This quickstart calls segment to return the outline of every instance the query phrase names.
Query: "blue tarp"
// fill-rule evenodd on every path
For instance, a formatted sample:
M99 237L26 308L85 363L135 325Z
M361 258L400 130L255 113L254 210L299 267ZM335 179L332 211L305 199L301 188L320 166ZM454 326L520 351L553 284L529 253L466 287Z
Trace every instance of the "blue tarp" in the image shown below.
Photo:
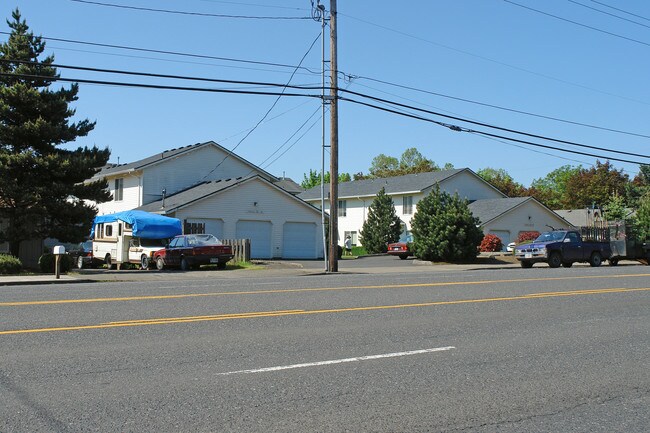
M130 210L106 215L96 216L91 231L90 237L93 238L95 225L99 223L108 223L119 220L132 225L133 236L148 239L166 239L182 234L182 228L181 221L176 218L172 218L137 210Z

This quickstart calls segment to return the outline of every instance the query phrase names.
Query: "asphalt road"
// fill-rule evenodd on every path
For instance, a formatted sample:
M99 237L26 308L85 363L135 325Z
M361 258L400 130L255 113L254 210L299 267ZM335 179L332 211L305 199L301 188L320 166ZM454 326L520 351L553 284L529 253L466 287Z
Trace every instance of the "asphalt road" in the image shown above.
M650 268L645 266L551 268L464 271L276 277L263 275L244 279L154 279L150 282L109 282L85 284L0 287L0 432L167 432L254 432L429 432L446 431L507 432L647 432L650 425Z

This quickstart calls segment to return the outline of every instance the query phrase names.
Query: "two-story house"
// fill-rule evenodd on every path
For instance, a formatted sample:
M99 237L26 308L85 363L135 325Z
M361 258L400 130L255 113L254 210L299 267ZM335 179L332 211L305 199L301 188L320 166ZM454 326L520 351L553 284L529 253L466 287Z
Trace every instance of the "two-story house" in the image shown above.
M426 196L437 186L443 191L452 194L456 193L470 202L470 210L481 222L484 233L492 233L500 237L504 246L515 240L519 233L525 231L544 231L548 224L558 228L569 225L564 220L533 198L509 198L468 168L464 168L384 178L370 179L339 183L338 216L339 237L341 241L351 235L353 245L361 245L359 235L367 216L368 209L381 187L392 198L397 214L403 222L402 239L407 238L411 230L411 219L416 211L416 204ZM321 193L320 187L313 187L298 196L314 206L320 207ZM325 196L325 209L329 212L329 201Z
M138 209L182 219L185 232L196 232L210 233L222 239L251 239L251 254L253 258L323 258L321 213L318 209L295 196L295 191L286 191L287 180L278 178L263 170L214 142L210 141L166 151L132 163L106 166L94 178L106 178L113 200L96 205L100 215L134 209Z

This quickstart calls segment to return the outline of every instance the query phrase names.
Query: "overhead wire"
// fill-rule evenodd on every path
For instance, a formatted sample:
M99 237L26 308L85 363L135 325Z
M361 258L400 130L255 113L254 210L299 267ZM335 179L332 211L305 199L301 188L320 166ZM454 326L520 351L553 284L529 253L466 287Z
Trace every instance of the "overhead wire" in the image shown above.
M399 115L436 124L457 132L463 132L474 133L515 142L562 152L582 155L596 158L605 159L627 163L638 165L643 164L638 161L628 160L615 157L611 157L569 149L565 149L505 136L477 130L443 122L417 115L402 112L392 109L345 97L340 97L339 99L364 106Z
M593 2L598 4L626 14L649 21L650 21L650 18L627 11L607 4L596 0L590 0Z
M300 20L311 19L308 17L290 17L268 16L231 15L225 14L219 14L183 11L164 9L149 8L117 4L86 0L69 0L73 2L99 6L133 10L151 12L155 12L172 14L220 18L248 19L265 20Z
M218 164L203 177L204 180L221 166L228 158L232 152L233 152L250 136L268 116L273 109L277 104L285 91L290 85L290 83L298 69L307 56L311 51L315 44L321 37L321 33L313 40L308 49L302 57L298 65L294 70L287 82L285 87L282 88L282 92L277 97L271 106L253 128L249 131L246 134L230 151Z
M650 43L618 34L592 26L585 24L549 13L515 2L511 0L501 0L507 3L535 12L539 14L547 16L566 22L585 28L625 40L650 47Z
M584 4L575 0L567 0L569 2L591 10L622 20L628 22L638 25L643 27L650 28L650 26L618 15L604 11L600 9Z

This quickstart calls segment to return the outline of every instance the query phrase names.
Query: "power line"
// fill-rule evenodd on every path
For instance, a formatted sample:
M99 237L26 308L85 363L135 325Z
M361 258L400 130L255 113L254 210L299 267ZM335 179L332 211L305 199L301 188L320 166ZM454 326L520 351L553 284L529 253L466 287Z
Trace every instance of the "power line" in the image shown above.
M0 72L0 77L12 77L32 80L57 81L72 83L92 84L134 88L142 88L164 90L194 91L198 92L219 93L244 94L252 95L273 96L307 97L320 99L323 97L319 94L294 93L278 92L270 92L223 89L195 87L160 85L108 81L104 80L95 80L44 76L24 74L6 73Z
M80 3L106 7L109 7L150 12L156 12L172 14L196 16L208 17L225 18L248 19L255 19L260 20L264 19L271 20L299 20L312 19L309 17L285 17L263 16L230 15L224 14L218 14L182 11L174 10L149 8L123 5L85 0L71 0L69 1Z
M432 111L375 97L361 93L339 88L339 91L385 103L398 106L409 109L454 120L512 133L559 143L608 152L645 158L650 158L650 156L646 155L628 152L613 150L605 148L587 145L571 141L558 139L508 128L501 127L482 122L475 121L468 119Z
M186 57L225 61L270 66L295 69L296 65L291 65L279 63L257 61L241 59L215 56L171 51L120 45L91 42L51 37L39 36L43 39L51 41L85 45L134 51L145 52ZM313 71L306 67L302 66L299 68L315 75L320 75L321 71ZM0 34L11 35L11 32L0 31Z
M596 11L603 14L628 22L638 25L643 27L650 28L650 26L647 25L627 18L622 17L618 15L607 12L599 9L579 2L574 0L566 0L568 1L575 4L591 10Z
M643 163L635 161L583 152L574 150L560 148L556 147L500 135L458 126L459 125L450 124L412 114L402 112L345 97L340 97L340 99L346 101L402 116L424 121L442 126L457 132L464 132L478 134L490 137L502 139L532 146L554 150L562 152L587 156L593 157L601 159L610 160L639 165Z
M467 51L456 48L436 42L395 29L379 24L374 23L366 20L339 12L339 15L376 27L410 38L452 51L476 58L521 72L523 72L550 80L602 94L646 105L650 105L648 102L609 92L597 89L587 86L527 69Z
M608 128L559 118L500 106L458 97L412 87L389 82L382 80L369 77L355 75L354 79L363 79L404 89L432 95L454 100L501 110L534 117L580 126L622 134L646 138L650 138L650 135L647 135Z
M214 168L202 178L205 179L216 170L222 164L227 160L231 153L235 151L259 126L268 116L273 109L277 104L282 96L284 92L290 85L290 83L298 69L307 56L311 51L316 42L320 39L321 35L320 33L312 42L308 49L302 57L298 65L294 70L287 82L285 87L283 87L282 91L277 97L271 106L253 128L249 131L246 134L230 151L223 159L222 161L217 164Z
M649 21L650 21L650 18L649 18L633 13L614 7L602 2L594 0L590 0L593 2L620 12L622 12L629 15Z
M611 32L588 25L552 14L536 9L520 4L510 0L502 0L505 2L528 10L547 16L563 21L571 23L578 26L586 28L605 34L650 47L650 43L631 38Z

